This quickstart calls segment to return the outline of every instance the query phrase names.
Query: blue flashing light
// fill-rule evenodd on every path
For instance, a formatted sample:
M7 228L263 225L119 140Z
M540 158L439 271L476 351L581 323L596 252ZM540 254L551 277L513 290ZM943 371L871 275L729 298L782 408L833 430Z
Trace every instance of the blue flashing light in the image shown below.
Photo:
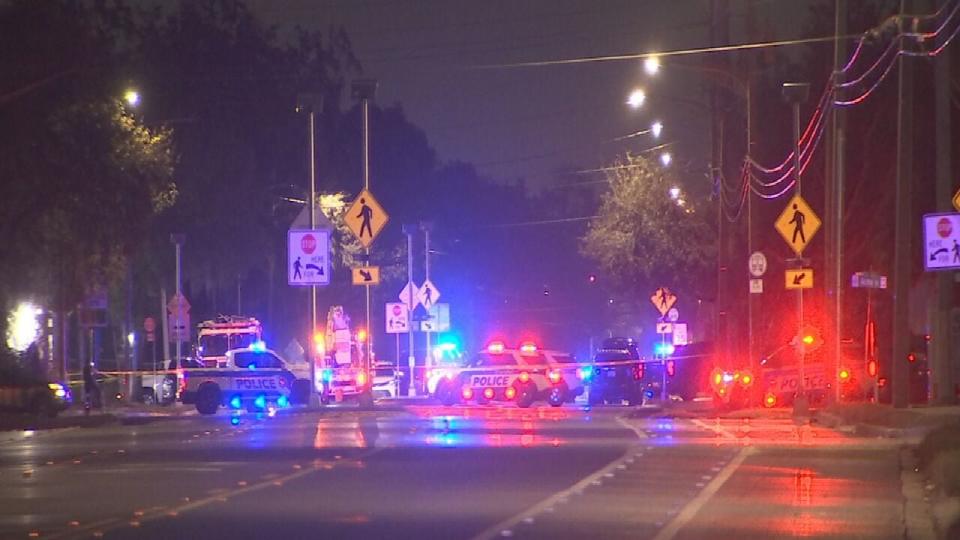
M653 398L655 394L654 394L653 390L646 390L644 393L644 394L647 399L651 399Z
M277 406L283 408L285 408L289 406L289 401L287 397L288 396L282 395L277 399Z
M252 363L248 364L248 370L250 370L252 371L256 369L255 363L251 362Z
M240 417L238 416L233 416L230 421L230 423L234 426L235 426L239 425L240 421Z
M257 352L265 352L266 348L265 341L260 340L253 342L250 346L250 350Z
M579 373L580 379L585 381L591 379L593 374L593 368L590 366L585 366L580 368Z
M254 401L254 404L257 409L265 409L266 407L266 399L265 395L261 394L256 397Z
M242 402L240 396L236 395L231 398L231 399L229 403L230 407L234 409L241 409L242 407Z
M333 377L333 371L330 369L325 369L322 374L322 380L328 383L332 381Z
M669 356L675 353L675 346L670 343L659 343L655 345L655 354L659 356Z

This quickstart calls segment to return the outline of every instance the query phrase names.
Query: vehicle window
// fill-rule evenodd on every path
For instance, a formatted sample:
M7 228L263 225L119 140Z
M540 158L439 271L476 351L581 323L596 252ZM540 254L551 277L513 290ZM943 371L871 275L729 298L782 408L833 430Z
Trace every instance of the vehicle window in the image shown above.
M513 354L498 354L480 353L475 359L473 365L478 367L507 366L516 365L516 361Z
M536 354L521 354L521 363L528 365L540 365L547 364L547 360L543 354L538 353Z
M256 368L284 368L283 362L278 358L270 353L249 351L239 351L233 354L235 363L238 368L248 368L252 365Z
M599 351L596 356L596 362L605 362L618 361L631 360L631 354L626 351Z
M230 348L247 348L257 341L256 335L252 334L235 334L230 336Z
M551 355L552 359L557 363L561 363L565 364L570 363L575 363L576 359L572 355L564 354L555 354Z
M228 338L226 334L212 334L199 337L199 352L202 357L219 356L223 356L230 347L229 346Z

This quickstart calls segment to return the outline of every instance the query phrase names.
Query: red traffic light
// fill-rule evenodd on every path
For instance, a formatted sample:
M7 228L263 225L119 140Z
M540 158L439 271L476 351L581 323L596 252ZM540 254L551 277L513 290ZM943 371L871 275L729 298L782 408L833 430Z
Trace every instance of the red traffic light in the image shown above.
M867 364L867 372L870 377L876 377L878 372L878 365L876 360L870 360Z
M917 359L916 354L912 353L909 353L907 356L907 361L910 363L915 363Z

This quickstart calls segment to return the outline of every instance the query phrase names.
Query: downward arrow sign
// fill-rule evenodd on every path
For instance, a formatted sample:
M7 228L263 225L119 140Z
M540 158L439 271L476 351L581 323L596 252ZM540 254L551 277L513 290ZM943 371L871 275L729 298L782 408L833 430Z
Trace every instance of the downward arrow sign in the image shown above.
M368 271L360 270L359 272L362 277L364 281L372 281L372 277L370 272Z
M930 260L931 261L935 261L938 255L942 253L947 254L945 253L949 253L947 248L941 248L931 253Z
M794 285L800 285L802 284L805 277L805 273L800 273L796 275L795 276L793 282Z

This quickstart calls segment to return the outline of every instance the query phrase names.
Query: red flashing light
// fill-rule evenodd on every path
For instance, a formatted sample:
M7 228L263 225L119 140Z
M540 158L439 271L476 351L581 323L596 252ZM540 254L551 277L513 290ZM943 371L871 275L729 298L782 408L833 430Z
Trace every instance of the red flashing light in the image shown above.
M530 378L530 376L528 372L525 371L520 373L519 377L519 381L523 383L525 383L529 382Z
M487 349L488 354L502 354L505 350L505 344L501 341L495 341L488 344Z
M483 396L487 399L493 399L495 395L495 392L493 388L488 387L483 390Z
M473 388L469 387L464 387L462 390L461 394L463 398L463 399L468 400L472 399L474 394Z
M524 342L520 347L520 352L523 354L532 354L536 353L538 349L536 344L532 342Z
M870 360L867 364L867 372L870 377L876 377L878 372L878 366L876 360Z
M360 329L357 333L357 341L361 343L362 343L366 342L368 335L367 331L364 329Z
M812 335L804 335L802 339L803 343L806 345L811 345L815 342L815 337Z
M676 374L676 370L675 361L673 360L668 360L666 363L666 371L668 376L672 377Z
M548 377L550 381L554 384L558 384L562 379L562 373L558 370L550 370L548 373Z
M913 353L909 353L907 356L907 360L909 363L913 363L916 362L917 358L915 354Z
M644 365L641 363L639 363L633 367L633 376L635 380L642 380L644 373Z
M517 391L515 387L511 386L512 387L508 387L505 391L505 395L506 399L511 400L515 398L517 393Z
M882 377L878 379L878 386L881 387L885 387L887 383L887 379L886 377Z
M775 395L773 394L767 394L764 399L764 403L765 407L770 408L776 405L777 399Z
M841 381L847 381L850 379L851 375L850 371L847 369L841 369L839 373L839 377Z
M753 376L749 373L743 373L740 378L740 382L745 386L749 386L751 385L753 381Z
M356 381L358 386L365 386L367 382L368 378L367 374L366 372L361 370L357 374Z

